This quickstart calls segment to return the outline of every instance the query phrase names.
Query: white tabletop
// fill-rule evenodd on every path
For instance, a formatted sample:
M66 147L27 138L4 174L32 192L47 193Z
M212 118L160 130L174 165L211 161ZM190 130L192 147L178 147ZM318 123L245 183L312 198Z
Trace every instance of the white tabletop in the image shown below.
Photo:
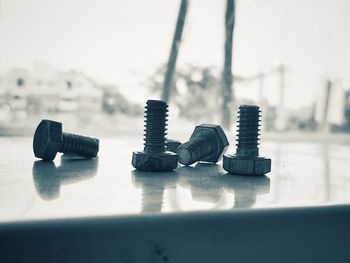
M125 136L116 139L100 139L101 144L99 158L94 160L78 160L57 156L54 162L45 162L36 160L32 152L32 138L0 138L0 222L13 222L27 220L67 218L112 215L124 215L150 213L180 213L199 210L229 210L239 208L252 209L270 207L274 208L291 207L318 206L350 203L350 148L347 144L293 143L277 143L267 142L262 144L261 155L272 158L272 172L265 176L256 177L229 175L221 168L221 162L216 165L201 163L188 167L181 167L170 173L155 173L135 171L131 165L132 151L143 149L138 139ZM232 147L227 152L234 152Z

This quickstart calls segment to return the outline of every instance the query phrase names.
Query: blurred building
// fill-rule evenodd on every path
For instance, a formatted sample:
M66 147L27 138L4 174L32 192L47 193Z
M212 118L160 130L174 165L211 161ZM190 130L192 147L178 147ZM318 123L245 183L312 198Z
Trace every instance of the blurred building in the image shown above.
M102 104L103 91L99 89L95 83L81 72L73 71L64 72L59 71L48 65L44 64L37 64L31 69L13 69L1 75L0 90L1 102L6 104L10 107L11 111L23 110L29 114L33 114L43 112L71 112L82 111L87 108L91 110L101 110Z

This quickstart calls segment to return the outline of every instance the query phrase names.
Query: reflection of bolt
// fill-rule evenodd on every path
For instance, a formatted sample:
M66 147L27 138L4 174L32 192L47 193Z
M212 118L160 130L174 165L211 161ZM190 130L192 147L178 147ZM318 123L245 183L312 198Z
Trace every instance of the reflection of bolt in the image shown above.
M219 125L206 124L202 124L197 126L191 136L189 141L181 145L178 150L179 157L179 161L181 164L188 165L192 164L198 161L202 161L215 163L220 160L224 152L229 144L226 136L223 130Z
M54 121L48 120L42 120L38 126L35 132L33 142L33 148L35 156L44 160L53 160L58 152L74 154L88 159L96 157L99 149L99 141L98 139L62 132L62 123Z
M97 174L98 162L98 158L92 160L70 159L61 158L61 166L56 167L54 162L50 161L48 162L38 161L34 162L32 171L34 183L37 192L42 199L47 200L51 200L55 199L59 197L60 189L61 185L65 185L70 184L89 179Z
M193 200L208 202L213 203L217 203L221 199L223 192L222 186L220 180L221 173L220 170L220 166L206 163L197 163L195 167L188 166L182 167L176 170L181 174L180 184L185 187L189 187L190 189Z
M164 195L164 190L167 188L175 188L178 176L176 172L171 172L164 174L144 172L135 170L136 171L132 171L132 180L135 187L140 187L142 190L142 201L141 199L142 212L160 212L162 208Z
M167 126L168 106L165 101L153 100L148 100L145 109L145 119L144 150L137 152L133 152L132 161L133 167L140 170L151 171L169 171L177 168L178 160L177 154L167 151L166 150L166 138Z
M253 206L256 202L257 195L269 193L270 189L270 179L265 176L250 176L249 178L243 175L239 175L231 176L224 175L221 179L222 179L222 183L223 187L229 191L234 191L234 208L244 208Z
M142 186L142 193L141 208L142 212L160 212L162 208L163 204L164 192L164 188L161 188L153 189L148 186L144 186L143 188Z
M251 207L255 204L257 195L269 193L270 189L270 179L265 176L243 176L237 175L231 176L223 173L225 173L220 166L206 163L197 163L195 167L188 166L177 169L181 176L180 175L179 185L190 188L193 200L202 201L212 203L218 203L224 194L224 189L234 193L235 202L234 205L235 208Z
M37 192L41 198L48 201L55 199L59 196L60 188L60 183L61 179L57 174L57 169L53 161L46 162L40 161L35 161L32 170L34 184Z
M263 157L259 157L259 151L258 147L259 143L260 111L258 106L252 105L241 105L239 109L238 131L237 148L235 155L224 155L223 162L223 168L228 172L233 174L256 175L263 175L271 171L271 160Z

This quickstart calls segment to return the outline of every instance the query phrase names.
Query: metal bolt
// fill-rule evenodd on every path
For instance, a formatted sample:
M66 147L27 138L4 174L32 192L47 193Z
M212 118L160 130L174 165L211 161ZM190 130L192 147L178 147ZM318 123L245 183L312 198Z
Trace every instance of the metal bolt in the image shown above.
M178 149L179 158L179 162L184 165L190 165L198 161L202 161L214 163L218 162L221 158L227 147L229 143L225 134L223 130L219 125L206 124L202 124L197 126L191 136L189 141L181 145Z
M255 175L263 175L271 171L271 159L259 157L259 151L258 147L259 143L260 119L261 116L259 107L254 105L241 105L239 109L238 123L237 127L238 127L237 147L235 155L224 155L223 162L223 169L232 174Z
M175 153L177 153L177 151L179 147L181 144L181 142L177 140L171 139L167 139L166 142L166 147L168 151Z
M62 133L62 123L54 121L48 120L42 120L39 124L35 132L33 142L33 147L34 155L38 158L48 161L49 160L53 160L58 152L76 155L88 159L96 157L99 150L99 140L94 138L68 133Z
M165 101L155 100L148 100L145 107L145 115L144 150L133 152L132 161L133 167L140 170L151 171L169 171L177 168L178 160L178 155L172 152L166 151L167 118L168 114L168 106Z

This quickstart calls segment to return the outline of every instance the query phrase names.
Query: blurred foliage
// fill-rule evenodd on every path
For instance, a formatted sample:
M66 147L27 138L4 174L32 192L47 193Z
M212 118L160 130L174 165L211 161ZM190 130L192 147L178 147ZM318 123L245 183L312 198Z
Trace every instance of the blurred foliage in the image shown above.
M132 103L124 96L119 92L118 93L117 88L113 87L110 87L106 86L108 87L103 87L104 93L103 91L102 106L102 111L110 115L120 113L128 115L142 115L143 111L143 109L141 105L136 104Z
M204 121L213 121L218 119L221 101L220 79L219 75L214 68L210 67L197 66L189 64L175 71L173 82L174 83L171 92L171 96L170 103L176 106L179 112L179 117L181 117L199 122ZM152 94L156 93L160 95L163 87L163 80L167 66L163 65L146 81L145 86Z

